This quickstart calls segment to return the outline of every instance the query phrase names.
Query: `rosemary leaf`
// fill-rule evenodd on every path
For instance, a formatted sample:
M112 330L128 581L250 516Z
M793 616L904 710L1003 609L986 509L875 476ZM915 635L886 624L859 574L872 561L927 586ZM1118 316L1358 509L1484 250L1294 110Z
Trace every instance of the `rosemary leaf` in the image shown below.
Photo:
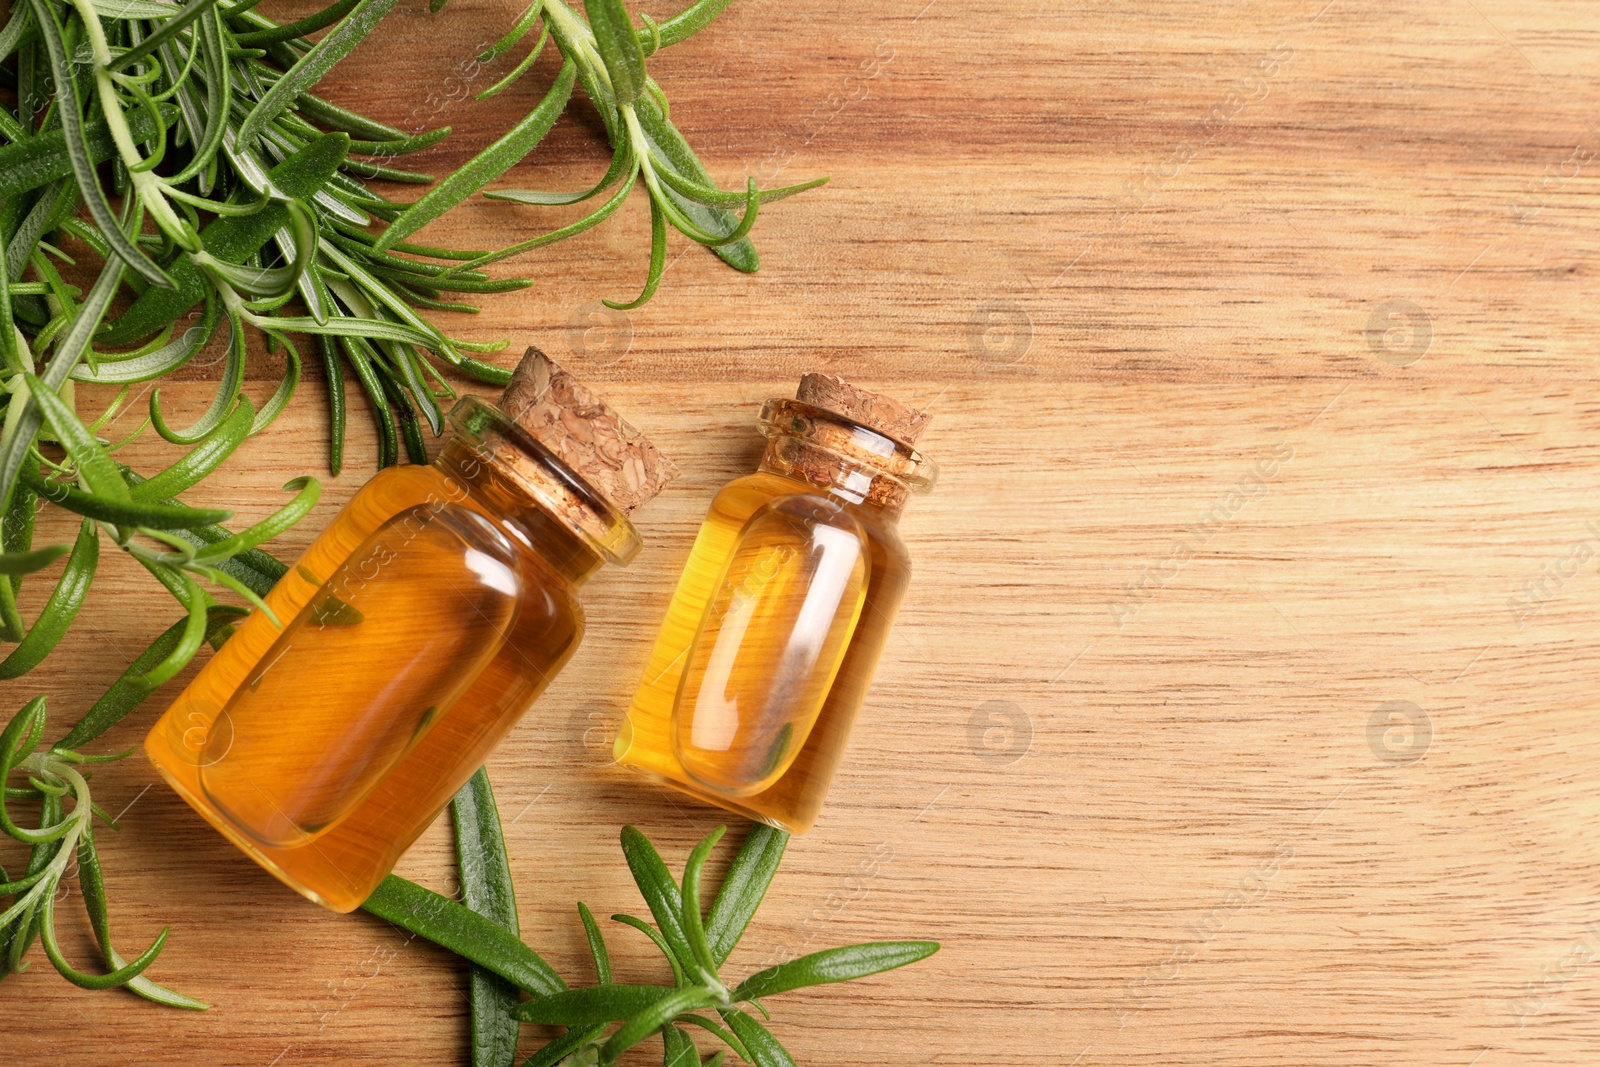
M428 939L497 974L530 993L546 996L566 988L561 979L539 956L501 926L458 903L391 874L362 905L363 910Z
M321 79L337 62L354 49L393 8L396 0L360 0L340 24L326 35L291 67L254 106L237 133L237 143L249 145L274 118ZM30 0L37 5L44 0Z
M515 935L519 932L515 896L499 817L486 769L480 767L452 800L451 813L455 831L457 860L464 905ZM473 1067L508 1067L515 1062L518 1033L517 1008L520 997L516 986L490 971L474 965L469 976L469 999L472 1011L471 1040Z
M789 837L787 833L763 824L753 824L721 884L706 919L705 930L713 958L719 966L727 960L756 912L781 862Z
M537 107L508 132L403 212L384 232L373 246L378 251L389 249L403 238L409 236L520 161L545 135L565 108L574 84L575 66L569 61L563 65L555 82Z

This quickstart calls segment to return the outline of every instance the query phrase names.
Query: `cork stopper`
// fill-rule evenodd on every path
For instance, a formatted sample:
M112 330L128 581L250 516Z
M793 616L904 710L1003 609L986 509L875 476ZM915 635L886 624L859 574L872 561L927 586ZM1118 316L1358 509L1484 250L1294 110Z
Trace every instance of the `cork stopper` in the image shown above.
M582 383L536 348L530 345L501 396L499 407L517 426L540 443L602 495L625 516L654 496L680 472L653 444Z
M861 388L837 376L815 373L808 373L802 376L796 395L797 400L843 417L908 446L914 445L918 437L931 421L932 415L917 410L886 395Z

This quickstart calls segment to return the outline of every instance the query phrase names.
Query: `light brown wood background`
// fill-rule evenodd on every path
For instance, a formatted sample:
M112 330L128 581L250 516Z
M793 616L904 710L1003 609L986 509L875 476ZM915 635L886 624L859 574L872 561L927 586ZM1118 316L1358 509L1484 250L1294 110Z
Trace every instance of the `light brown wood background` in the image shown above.
M1303 0L1207 3L839 4L740 0L705 35L652 61L680 124L723 183L832 175L830 186L766 210L756 231L766 266L747 279L677 237L661 294L618 327L594 326L595 299L632 297L643 277L648 223L637 201L614 224L520 262L536 288L487 300L462 335L538 343L583 372L681 462L686 476L639 517L648 550L592 584L588 643L492 760L529 942L575 979L586 975L574 900L603 913L639 907L615 843L625 821L647 828L674 864L721 816L606 766L608 743L709 495L755 461L754 408L811 368L845 373L937 412L925 443L945 475L903 520L918 574L824 819L791 853L733 973L780 954L870 938L931 937L945 944L933 960L883 978L776 999L776 1030L802 1064L1588 1065L1600 1058L1596 675L1600 668L1600 391L1596 387L1600 19L1586 2ZM370 918L326 914L279 887L206 828L136 759L100 772L95 794L126 826L102 837L116 933L125 953L172 924L155 978L215 1003L198 1016L66 987L35 948L33 970L0 985L4 1061L156 1064L462 1064L466 1011L457 961ZM442 16L408 0L324 89L408 128L445 120L457 134L415 162L442 174L531 107L551 68L490 104L422 98L450 75L478 90L499 74L470 60L516 13L506 0L454 0ZM76 631L40 671L3 689L7 708L43 688L59 724L75 718L176 611L130 560L109 558ZM257 519L280 502L279 484L324 463L323 391L310 380L288 413L193 495ZM503 184L577 189L604 167L594 122L574 114ZM561 212L474 203L427 235L494 245L551 227ZM357 401L349 467L278 551L296 553L369 475L373 436ZM439 825L404 860L400 873L450 891L449 839ZM199 411L212 387L199 365L164 391L174 410ZM638 937L614 937L624 977L660 977ZM162 705L154 700L105 741L133 745ZM65 943L88 962L86 924L66 907ZM128 457L151 470L170 454L146 438ZM262 354L251 387L264 396L280 366Z

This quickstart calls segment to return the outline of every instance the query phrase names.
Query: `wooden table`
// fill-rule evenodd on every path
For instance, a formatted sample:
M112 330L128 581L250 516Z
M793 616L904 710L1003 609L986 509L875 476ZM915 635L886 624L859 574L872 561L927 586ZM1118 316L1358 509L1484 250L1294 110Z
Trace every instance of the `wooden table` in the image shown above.
M645 308L608 323L593 301L631 297L644 277L647 217L637 200L613 224L520 262L536 288L492 299L459 333L542 345L591 379L683 464L685 477L639 517L647 551L592 583L588 643L492 760L529 942L565 973L588 980L575 900L603 914L640 907L615 844L622 823L646 827L676 864L719 815L606 766L608 745L709 495L755 461L754 408L813 368L846 374L937 412L925 442L944 478L903 520L918 574L826 815L791 854L732 972L776 954L882 937L937 937L944 951L914 969L775 1000L776 1030L802 1064L1429 1064L1595 1064L1600 1050L1600 928L1594 697L1600 627L1600 395L1592 384L1600 299L1599 24L1588 4L1502 0L1272 0L1228 4L851 5L740 0L708 33L651 61L684 129L723 184L832 175L830 186L762 212L763 272L747 279L677 238L661 293ZM101 835L118 939L126 952L171 923L171 943L151 974L216 1006L193 1015L67 986L42 958L2 987L4 1062L105 1064L462 1064L466 1010L458 961L365 916L336 917L301 901L237 855L134 759L100 771L95 792L125 829ZM437 17L409 0L324 88L402 126L450 122L457 133L416 162L442 174L533 105L550 67L490 104L420 96L450 75L478 88L499 74L470 59L512 19L516 4L458 0ZM76 631L40 672L5 688L6 708L43 689L59 722L71 721L176 612L131 560L109 559ZM324 463L324 395L308 380L290 411L193 495L257 519L280 503L282 482ZM577 189L604 166L593 121L571 116L504 184ZM563 221L562 211L472 203L427 236L495 245ZM349 467L278 550L296 553L370 474L373 438L358 408ZM399 871L447 892L454 887L448 836L436 825ZM199 411L215 370L197 365L163 393L174 411ZM615 937L622 977L660 978L641 938ZM63 936L75 960L90 960L82 914L64 907ZM162 705L158 697L105 740L133 745ZM148 434L125 458L153 470L171 454ZM262 353L250 388L265 396L281 365Z

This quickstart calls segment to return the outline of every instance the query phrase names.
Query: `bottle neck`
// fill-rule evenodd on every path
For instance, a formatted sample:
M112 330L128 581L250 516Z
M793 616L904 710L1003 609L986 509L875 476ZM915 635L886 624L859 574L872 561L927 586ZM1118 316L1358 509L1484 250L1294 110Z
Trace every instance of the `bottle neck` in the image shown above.
M932 461L910 448L846 418L799 401L778 398L765 403L759 419L768 441L759 469L814 486L841 500L874 508L893 520L898 518L911 494L930 490L938 472Z
M433 463L450 478L464 487L486 511L498 517L509 532L574 585L584 582L606 562L626 564L639 549L640 540L632 525L586 482L520 429L492 404L469 395L454 405L449 416L455 434Z

